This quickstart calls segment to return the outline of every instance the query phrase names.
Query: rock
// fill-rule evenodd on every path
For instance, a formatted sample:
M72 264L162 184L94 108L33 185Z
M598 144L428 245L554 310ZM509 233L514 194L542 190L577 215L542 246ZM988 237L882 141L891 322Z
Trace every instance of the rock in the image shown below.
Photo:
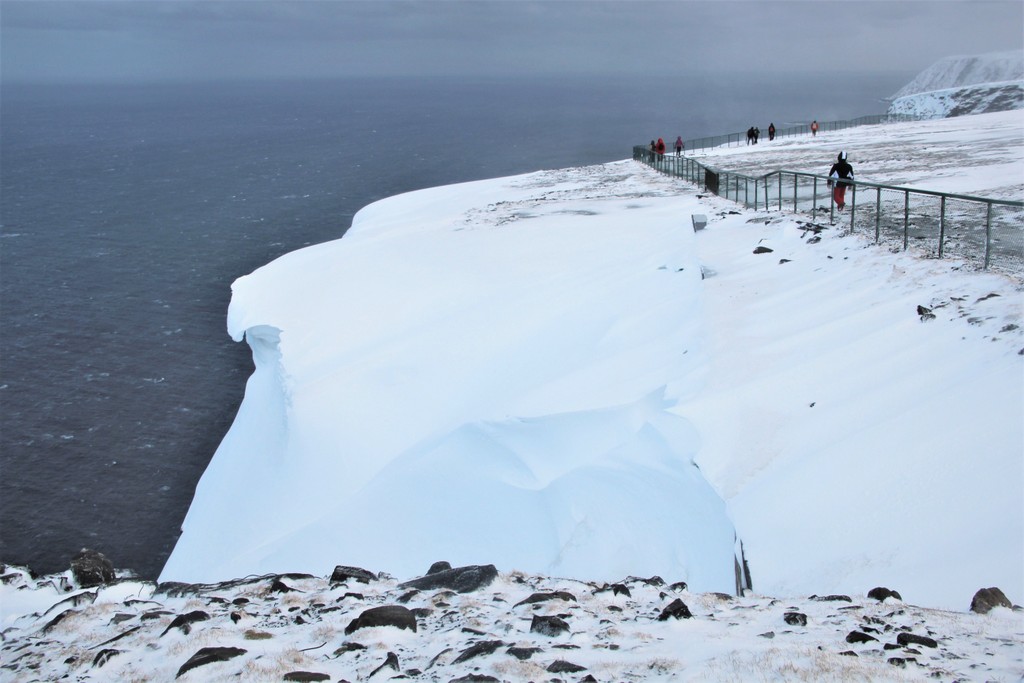
M538 633L545 636L554 637L569 631L569 625L562 619L555 616L545 616L535 615L532 620L530 630L531 633Z
M497 571L494 565L473 565L454 569L444 570L399 584L400 588L416 588L422 590L448 589L463 593L472 592L490 584L497 578Z
M388 651L384 662L376 669L370 673L369 678L374 677L379 672L386 668L396 671L400 669L399 661L397 655L393 652Z
M445 561L439 561L432 564L426 573L428 575L439 573L445 571L453 569L449 562Z
M378 576L362 568L338 565L335 568L330 578L331 583L348 581L350 578L363 583L367 583L378 580Z
M891 597L896 599L902 601L901 595L897 592L884 587L875 587L868 592L867 597L875 599L883 603L886 599Z
M970 611L981 614L985 614L995 607L1004 607L1012 609L1012 605L1000 588L992 587L978 590L971 601Z
M924 322L925 321L934 320L936 317L930 308L925 307L921 305L917 305L917 313L920 317L920 320Z
M828 602L840 601L852 603L852 599L848 596L844 595L839 595L817 596L816 595L808 598L815 601Z
M585 669L587 668L564 660L557 660L547 667L546 671L552 673L573 673L587 670Z
M364 650L368 648L366 646L355 642L346 642L334 651L333 656L337 657L348 652Z
M112 562L101 553L88 549L82 549L71 561L71 569L76 582L80 587L85 588L111 583L116 578Z
M210 617L208 613L200 610L196 610L185 614L179 615L173 619L166 629L162 632L160 637L164 637L172 628L178 628L186 635L190 632L192 623L208 620Z
M678 598L665 607L658 617L658 621L665 621L671 618L679 619L684 618L692 618L692 614L687 606Z
M929 637L916 635L911 633L900 633L897 637L897 641L899 645L905 647L911 644L919 645L931 648L937 648L938 644L936 640Z
M93 660L92 665L95 668L101 667L107 663L111 658L117 655L122 654L122 650L112 649L102 649Z
M501 681L493 676L472 673L455 679L451 679L448 683L501 683Z
M532 647L511 647L506 650L506 654L512 656L521 661L529 660L533 655L542 651L540 648Z
M514 605L516 607L526 604L533 604L553 600L559 600L577 602L576 597L570 593L563 591L556 591L554 592L542 592L536 593Z
M766 247L762 246L758 246L753 252L755 254L759 254L772 253L773 249Z
M276 578L272 583L269 589L270 592L279 593L285 593L294 592L295 590L284 583L280 578Z
M479 656L484 656L489 655L496 651L497 649L506 645L503 641L486 641L477 643L471 646L458 655L451 664L457 664Z
M797 626L807 626L807 618L806 614L795 612L786 612L784 615L784 620L786 624Z
M417 632L417 625L415 615L405 607L397 605L387 605L368 609L363 612L346 627L345 632L348 635L359 629L364 628L388 626L402 629L406 629Z
M185 673L198 667L213 663L226 661L246 653L245 649L233 647L204 647L197 652L187 661L181 666L176 675L176 679L180 677Z
M846 637L846 642L851 644L872 642L873 641L877 642L877 638L861 631L853 630Z
M324 681L329 681L331 677L328 674L302 671L294 671L284 675L283 680L287 682L297 682L304 683Z
M687 582L682 581L671 584L669 587L670 590L677 591L687 591L688 587Z

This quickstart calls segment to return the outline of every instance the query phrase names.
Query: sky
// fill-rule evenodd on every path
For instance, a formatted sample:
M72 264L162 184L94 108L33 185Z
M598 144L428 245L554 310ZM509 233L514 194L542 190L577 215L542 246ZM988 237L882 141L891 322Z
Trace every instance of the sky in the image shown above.
M369 76L645 75L678 73L683 70L726 71L764 70L767 75L802 70L917 73L942 57L1024 49L1024 3L975 1L842 2L822 1L582 1L330 0L121 0L1 0L0 5L0 72L3 82L118 82Z

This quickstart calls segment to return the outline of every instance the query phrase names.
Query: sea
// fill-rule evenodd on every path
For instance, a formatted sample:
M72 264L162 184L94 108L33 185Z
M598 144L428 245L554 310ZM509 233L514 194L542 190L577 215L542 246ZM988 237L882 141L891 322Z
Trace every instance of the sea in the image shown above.
M249 348L228 338L225 318L233 280L294 249L342 238L356 211L375 200L424 187L628 159L634 146L662 136L667 142L733 132L885 113L889 97L914 74L780 74L760 65L746 73L627 76L410 78L124 84L0 84L0 561L47 573L64 571L81 548L97 549L119 567L154 580L173 548L197 482L236 414L252 364Z

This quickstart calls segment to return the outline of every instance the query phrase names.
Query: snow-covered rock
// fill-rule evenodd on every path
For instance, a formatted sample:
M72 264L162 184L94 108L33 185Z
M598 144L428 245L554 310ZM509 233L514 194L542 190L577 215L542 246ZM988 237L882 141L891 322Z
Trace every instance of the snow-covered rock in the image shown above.
M923 71L894 95L889 113L922 118L940 118L1024 108L1024 52L1011 51L975 56L948 57L937 62Z

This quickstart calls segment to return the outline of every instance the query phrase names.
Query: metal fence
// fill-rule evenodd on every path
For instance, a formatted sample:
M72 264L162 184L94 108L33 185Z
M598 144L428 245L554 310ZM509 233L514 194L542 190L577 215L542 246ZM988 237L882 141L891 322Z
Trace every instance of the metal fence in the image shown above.
M874 242L936 258L952 256L983 269L992 268L1016 274L1024 273L1024 202L945 193L859 181L850 184L845 210L838 211L832 198L827 176L786 170L776 171L757 177L715 169L686 156L652 154L647 146L635 146L632 157L668 175L680 177L718 195L753 209L788 211L809 216L815 221L827 219L830 224L847 225L851 232L873 236Z

